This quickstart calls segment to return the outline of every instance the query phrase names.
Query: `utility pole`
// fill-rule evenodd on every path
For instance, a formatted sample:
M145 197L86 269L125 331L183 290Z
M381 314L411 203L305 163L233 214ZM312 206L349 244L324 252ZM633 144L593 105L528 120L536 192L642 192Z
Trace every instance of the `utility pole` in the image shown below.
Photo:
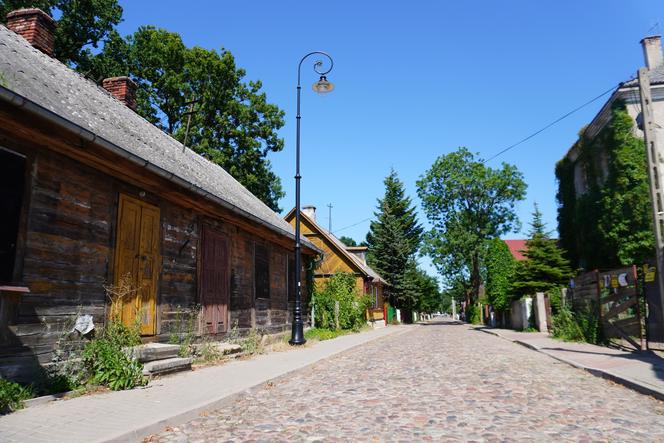
M327 206L329 209L329 217L328 232L331 233L332 233L332 220L331 216L332 212L332 207L333 207L331 203L330 202Z
M200 100L193 98L191 98L193 99L185 103L185 105L189 105L189 110L183 114L188 116L187 117L187 121L184 139L183 144L183 150L186 148L189 132L192 115L196 112L194 109L194 105Z
M664 193L662 187L664 183L664 148L658 140L654 124L654 117L648 68L641 68L638 72L639 85L642 113L642 121L645 145L647 153L649 180L656 245L656 270L659 293L659 312L653 313L657 319L657 323L664 327Z

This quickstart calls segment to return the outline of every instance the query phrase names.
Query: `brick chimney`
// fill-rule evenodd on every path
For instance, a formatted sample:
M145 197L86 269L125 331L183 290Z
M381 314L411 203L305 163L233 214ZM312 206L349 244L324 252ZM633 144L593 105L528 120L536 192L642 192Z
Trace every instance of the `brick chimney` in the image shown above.
M47 55L52 57L54 52L54 32L56 27L56 23L53 18L41 10L36 8L27 8L17 10L7 14L7 28L20 35L30 43L34 47Z
M303 206L302 211L305 215L315 222L316 220L316 207L312 205L306 205L308 206Z
M644 55L646 66L651 70L660 66L664 64L664 58L662 52L661 36L651 36L643 38L640 42L643 48Z
M137 105L136 100L136 91L137 87L136 83L126 76L107 78L103 80L102 85L105 90L106 90L117 99L125 104L126 106L135 111Z

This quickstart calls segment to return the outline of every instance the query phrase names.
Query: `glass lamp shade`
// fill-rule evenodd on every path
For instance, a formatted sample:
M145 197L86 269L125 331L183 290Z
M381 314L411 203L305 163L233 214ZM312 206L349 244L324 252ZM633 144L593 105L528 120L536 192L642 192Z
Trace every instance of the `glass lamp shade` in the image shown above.
M325 76L321 76L319 81L313 84L312 89L316 92L322 94L331 92L334 88L334 84L328 81L326 77Z

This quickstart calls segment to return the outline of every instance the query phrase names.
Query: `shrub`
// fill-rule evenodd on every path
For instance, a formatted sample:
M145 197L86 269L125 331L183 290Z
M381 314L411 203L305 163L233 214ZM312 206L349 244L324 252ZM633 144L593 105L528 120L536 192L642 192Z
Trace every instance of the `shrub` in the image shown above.
M129 327L121 321L121 314L124 301L139 290L132 283L131 276L127 273L121 277L117 284L104 286L106 294L110 301L110 316L109 320L92 341L86 344L81 356L84 368L87 372L88 382L98 385L106 386L113 390L123 390L147 384L147 379L142 375L143 365L129 356L125 349L141 343L140 337L141 317L140 312L135 312L133 324Z
M90 381L95 384L99 385L106 386L113 390L123 390L145 385L147 380L142 373L143 365L139 362L130 358L114 340L106 338L99 338L88 343L85 348L82 355L83 361L91 376Z
M0 414L4 414L22 408L24 400L34 397L34 393L31 387L23 386L17 383L2 379L0 379Z
M466 321L472 324L481 324L482 322L481 313L481 309L476 305L469 305L466 309Z
M572 310L566 307L561 308L557 314L553 316L553 336L567 341L582 341L595 344L599 344L603 342L599 321L593 304Z
M242 348L243 352L253 355L254 354L259 354L263 352L262 339L262 335L253 327L249 332L247 336L242 339L239 344Z
M192 355L192 345L196 338L200 321L201 305L194 304L187 309L183 309L178 305L176 308L176 313L175 320L171 327L169 338L169 343L181 345L179 353L180 357L187 357Z
M568 308L564 308L560 310L558 314L554 315L552 319L553 323L553 330L552 332L554 337L567 341L583 341L584 338L582 330L576 322L572 313Z
M313 296L313 300L316 326L326 329L337 329L335 306L338 302L338 320L340 329L358 329L362 327L366 321L365 312L371 301L369 296L360 296L357 291L356 286L356 278L353 274L338 272L333 275L324 283L322 289L315 288Z

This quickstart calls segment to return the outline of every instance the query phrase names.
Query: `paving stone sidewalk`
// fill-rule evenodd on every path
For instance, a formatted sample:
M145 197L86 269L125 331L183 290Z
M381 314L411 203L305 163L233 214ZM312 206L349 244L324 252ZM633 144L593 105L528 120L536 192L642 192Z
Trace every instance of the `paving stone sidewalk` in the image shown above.
M414 327L406 333L371 342L310 366L287 377L253 390L218 409L207 411L188 423L168 428L144 441L154 443L240 441L265 442L327 442L438 441L537 442L596 441L647 442L664 441L664 403L578 369L545 355L477 330L464 324L441 323Z
M606 378L642 393L664 400L664 359L650 352L632 352L584 343L571 343L557 340L545 333L533 332L520 332L506 329L479 327L475 328L533 349L576 367L583 369L597 376Z
M234 395L352 348L388 336L407 332L411 326L389 327L349 335L284 352L274 352L247 360L242 360L158 379L150 383L147 388L93 395L31 407L0 418L0 441L4 443L61 442L140 441L144 436L170 425L179 424L197 416L203 411L221 406Z

